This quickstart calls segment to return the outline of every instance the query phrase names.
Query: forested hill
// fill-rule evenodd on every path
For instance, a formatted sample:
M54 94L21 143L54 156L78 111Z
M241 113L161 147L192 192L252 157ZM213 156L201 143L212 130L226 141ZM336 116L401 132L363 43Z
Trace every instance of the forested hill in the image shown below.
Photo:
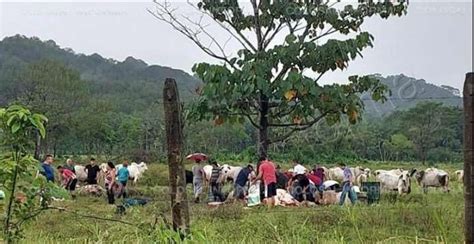
M183 71L157 65L149 65L141 60L130 57L121 62L103 57L98 54L87 55L75 53L71 48L61 48L53 40L43 41L35 37L29 38L21 35L11 36L0 41L0 106L14 99L15 92L10 89L18 84L13 84L28 66L42 60L53 60L63 64L70 68L79 72L81 79L89 83L89 91L94 95L109 98L113 104L120 105L120 111L128 112L138 108L136 106L144 106L160 98L164 79L171 76L177 80L182 99L189 98L200 84L199 80ZM408 77L402 74L385 77L375 74L379 79L390 88L392 94L387 102L383 104L373 102L366 93L363 97L366 107L366 116L383 116L397 110L405 110L414 106L421 101L434 101L453 106L462 106L461 98L457 89L446 86L437 86L429 83L424 80ZM119 100L125 98L126 102L122 105Z
M98 54L87 55L75 53L72 49L59 47L53 40L43 41L35 37L30 38L19 35L7 37L0 41L0 86L5 85L5 81L20 72L28 65L44 60L51 60L59 62L79 72L82 80L91 81L96 87L95 92L103 94L109 93L118 89L137 93L144 92L138 95L146 95L152 92L161 92L161 87L165 78L172 77L176 79L178 83L183 97L187 96L196 89L200 81L192 76L183 71L167 67L156 65L149 65L143 61L132 57L128 57L122 62L111 59L104 58Z
M417 103L424 101L438 102L448 106L462 107L462 98L458 89L447 86L438 86L429 83L422 79L417 79L403 75L403 74L384 77L378 74L374 74L382 83L388 86L391 91L391 95L385 103L377 103L371 100L369 94L364 94L363 98L367 115L376 116L382 116L398 110L405 110L416 106Z

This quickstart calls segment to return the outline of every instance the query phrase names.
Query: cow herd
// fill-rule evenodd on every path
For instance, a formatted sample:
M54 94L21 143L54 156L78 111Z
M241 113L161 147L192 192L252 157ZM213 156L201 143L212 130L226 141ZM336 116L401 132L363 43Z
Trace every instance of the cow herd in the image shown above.
M354 185L360 187L363 182L373 181L380 182L381 190L386 192L395 191L401 195L411 193L412 183L416 182L426 194L428 188L440 188L445 192L449 192L450 175L447 171L431 167L423 170L412 169L408 170L401 169L383 170L381 169L372 171L371 169L358 166L350 168L354 181ZM243 167L237 166L232 166L228 164L224 164L220 166L220 170L219 182L233 182ZM149 167L144 162L138 163L133 162L128 167L130 174L130 178L135 185ZM327 167L321 167L324 171L325 177L324 181L341 183L343 178L343 169L339 167L325 168ZM85 167L81 165L75 165L75 171L79 181L85 181L87 177L87 173ZM203 169L207 183L211 179L212 165L205 165ZM458 170L454 172L457 181L463 182L464 170ZM192 171L186 171L186 183L192 183ZM106 164L101 164L99 167L104 174L106 170ZM117 165L118 169L123 165Z
M371 169L358 166L350 168L354 180L353 184L359 188L363 182L380 182L380 185L382 192L396 192L401 195L408 194L411 192L412 185L414 182L418 184L425 194L429 188L440 188L445 192L450 192L449 188L450 176L448 172L444 170L432 167L423 170L413 169L408 170L399 168L390 170L383 170L381 169L373 171ZM328 186L331 186L337 183L342 183L343 177L343 169L339 167L325 168L327 167L322 167L325 173L325 179L324 179ZM221 182L232 181L236 178L242 167L238 166L232 166L225 164L220 166L221 170L220 179ZM203 167L207 181L209 181L211 175L212 167L210 164ZM457 181L463 182L463 170L458 170L454 172ZM192 173L187 171L188 184L192 182ZM290 169L290 175L292 170Z
M139 163L132 162L127 168L129 171L129 177L135 185L139 179L143 176L143 174L148 168L147 164L143 162ZM76 174L76 176L79 182L85 182L87 178L87 169L82 165L74 165L74 169ZM103 181L103 177L104 177L107 170L107 165L106 163L102 163L99 167L100 169L99 180ZM116 166L117 172L123 165L121 164L117 164Z

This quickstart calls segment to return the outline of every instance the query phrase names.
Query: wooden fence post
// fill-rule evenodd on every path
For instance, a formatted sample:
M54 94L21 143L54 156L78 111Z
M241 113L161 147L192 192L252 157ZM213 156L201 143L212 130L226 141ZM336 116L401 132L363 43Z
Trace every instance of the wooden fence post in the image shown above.
M182 130L183 126L181 110L181 107L177 85L174 79L167 78L164 85L163 96L165 119L168 158L169 172L169 191L171 199L172 220L174 230L187 234L189 229L189 215L187 197L186 191L185 172L181 154L183 135Z
M465 220L464 225L465 239L465 243L474 243L474 171L474 142L473 144L474 136L474 132L473 128L474 122L474 103L473 99L474 81L474 73L466 73L466 77L463 90L464 124L464 185L465 207Z

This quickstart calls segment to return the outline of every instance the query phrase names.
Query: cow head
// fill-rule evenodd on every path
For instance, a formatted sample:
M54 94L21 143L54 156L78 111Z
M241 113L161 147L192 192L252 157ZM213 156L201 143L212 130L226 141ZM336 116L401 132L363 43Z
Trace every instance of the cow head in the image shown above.
M416 171L415 178L419 184L420 184L425 174L425 171L422 170L417 172Z
M412 168L409 173L410 177L413 177L417 171L417 169L413 168Z
M407 193L407 194L411 192L411 183L410 176L409 172L404 171L399 177L399 187L401 187L402 192Z
M366 169L363 169L364 174L368 177L372 176L371 175L371 170L368 168L364 168Z
M223 177L224 182L225 180L229 180L230 174L229 176L231 169L232 169L230 165L226 164L225 164L221 166L220 167L220 175L221 173L220 177Z
M146 164L147 163L142 162L139 164L138 165L143 171L148 170L148 168Z

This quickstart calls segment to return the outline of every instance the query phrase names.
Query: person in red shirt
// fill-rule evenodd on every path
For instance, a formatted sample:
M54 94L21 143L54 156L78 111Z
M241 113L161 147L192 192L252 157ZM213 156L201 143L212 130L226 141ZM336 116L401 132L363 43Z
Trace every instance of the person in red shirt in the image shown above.
M265 158L260 158L260 165L258 170L258 174L255 180L263 180L264 185L265 187L265 191L263 203L267 205L272 206L274 205L275 201L274 199L277 193L277 189L276 184L277 181L276 176L276 169L274 164L270 161Z
M73 199L75 198L75 194L74 193L76 186L77 182L77 178L76 176L71 170L61 166L58 166L57 168L60 174L62 182L61 180L61 186L65 187L70 193Z

